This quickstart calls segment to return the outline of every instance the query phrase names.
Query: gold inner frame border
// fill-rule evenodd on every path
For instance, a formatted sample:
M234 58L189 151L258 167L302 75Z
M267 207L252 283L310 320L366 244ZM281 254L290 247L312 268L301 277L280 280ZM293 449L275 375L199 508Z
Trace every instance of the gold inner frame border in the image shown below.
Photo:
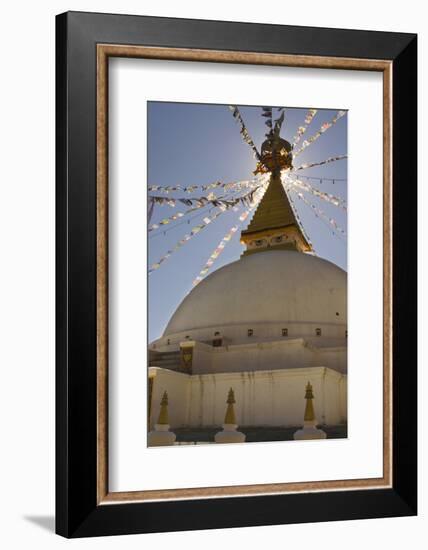
M393 414L392 391L392 130L392 61L381 60L229 51L123 45L119 44L97 44L97 113L97 173L96 178L97 200L97 336L97 505L121 503L168 500L218 498L306 492L388 488L392 486L392 424ZM379 478L264 484L160 490L141 490L125 492L109 492L108 483L108 61L110 57L137 58L260 65L312 68L373 71L383 72L383 299L383 476Z

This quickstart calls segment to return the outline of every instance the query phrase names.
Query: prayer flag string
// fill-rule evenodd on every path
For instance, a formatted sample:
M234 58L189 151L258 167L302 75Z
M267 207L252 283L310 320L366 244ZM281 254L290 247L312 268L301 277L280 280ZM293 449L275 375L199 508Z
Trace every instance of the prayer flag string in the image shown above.
M166 228L162 226L159 231L154 233L150 234L149 238L152 239L161 235L165 236L167 232L174 230L184 224L190 224L191 221L201 216L205 216L210 214L210 213L217 208L211 205L210 208L203 212L203 208L197 210L196 214L187 218L186 217L180 218L182 220L174 225L170 225ZM239 207L237 206L231 208L233 211L237 211Z
M313 252L315 253L315 250L313 244L310 239L304 228L304 227L297 210L290 192L289 191L289 187L283 183L283 187L286 194L288 198L295 217L299 225L301 231L306 240L311 247Z
M211 200L215 200L215 206L210 202L203 201L200 203L184 212L180 212L155 223L148 227L148 232L150 233L156 229L160 229L173 222L183 218L195 211L199 211L207 206L212 206L208 211L209 214L214 208L219 206L218 201L213 193L211 193L206 197ZM225 189L226 195L220 199L222 203L234 210L237 209L240 202L245 204L252 195L246 196L246 195L239 197L233 196L237 189L232 188L230 189ZM266 175L258 178L254 178L254 184L252 190L256 184L258 188L268 182ZM150 239L171 230L186 222L186 218L183 221L159 232L151 235ZM187 223L204 213L201 212L187 219ZM236 198L237 204L233 205Z
M217 197L212 192L206 196L188 198L184 197L176 198L172 198L160 196L150 196L150 199L156 204L163 205L167 205L171 207L175 207L179 203L189 206L195 205L201 207L209 203L216 207L219 206L225 206L229 207L242 203L244 206L251 203L255 192L263 183L263 179L260 178L258 186L252 188L247 194L237 197Z
M206 206L206 204L201 204L187 210L184 212L179 212L167 218L165 218L156 223L153 224L148 227L148 231L149 233L161 227L162 226L170 224L170 223Z
M198 276L193 280L193 286L196 286L206 275L216 259L217 259L225 247L227 243L231 240L233 236L238 230L240 224L237 224L232 227L222 239L218 245L214 250L210 256L204 267L200 272ZM251 209L247 209L244 213L240 214L239 221L241 224L247 217Z
M332 233L341 238L346 238L346 233L344 229L339 226L335 219L330 217L322 210L307 200L305 196L299 191L293 189L291 185L287 185L287 188L298 196L299 199L301 200L314 212L315 216L328 226Z
M235 120L239 123L240 127L240 133L244 141L253 149L254 157L260 160L260 155L250 135L249 134L238 108L236 105L229 105L229 109L230 109Z
M252 206L242 213L239 217L238 221L226 234L212 253L203 268L193 282L193 287L200 283L206 275L216 260L224 249L227 243L231 240L233 236L238 230L240 226L247 218L251 211L257 207L261 200L267 188L267 184L265 184L259 191Z
M345 200L341 198L326 192L320 190L312 186L308 183L300 180L299 179L295 180L287 177L285 180L285 183L289 183L294 186L312 194L312 195L320 198L324 200L329 203L341 208L342 210L347 211L347 206Z
M168 186L152 185L148 187L148 192L156 192L168 194L172 192L182 191L183 192L191 193L199 189L205 191L216 188L220 187L226 189L241 189L246 187L250 187L260 182L259 181L257 177L250 180L245 180L233 182L226 182L216 181L212 183L204 185L194 185L183 187L179 185L173 186Z
M154 206L155 204L153 200L149 197L148 200L148 210L147 215L148 223L150 223L151 218L153 214Z
M305 117L304 124L305 125L299 126L299 127L296 134L293 138L293 147L298 144L301 138L306 131L308 127L311 123L314 117L317 112L317 109L309 109Z
M341 156L331 157L325 160L318 162L310 163L306 163L294 169L293 172L310 168L317 166L321 166L329 163L334 162L348 158L347 155L339 155Z
M149 276L153 271L158 269L171 255L179 249L190 240L193 236L197 234L204 229L211 223L215 221L227 208L226 206L221 206L219 211L212 215L204 217L202 223L197 225L193 227L189 234L187 234L181 239L177 243L172 249L168 250L166 254L161 257L158 261L151 265L148 271Z
M323 184L325 182L330 182L334 185L336 183L342 182L346 182L348 178L335 178L319 176L311 176L300 174L298 175L299 179L312 180L316 180L319 184Z
M262 117L266 118L265 123L265 124L269 129L265 135L266 137L270 137L272 135L273 129L273 118L272 107L262 107Z
M324 133L335 124L341 118L346 115L347 111L338 111L331 121L325 123L321 126L320 130L308 139L303 141L301 146L299 150L294 153L294 158L301 154L306 148L314 142Z

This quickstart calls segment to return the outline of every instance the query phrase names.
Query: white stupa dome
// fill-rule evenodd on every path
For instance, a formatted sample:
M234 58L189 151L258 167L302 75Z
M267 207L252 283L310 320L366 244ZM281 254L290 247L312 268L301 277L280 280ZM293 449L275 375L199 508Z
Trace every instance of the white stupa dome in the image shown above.
M329 338L345 338L347 314L347 273L330 262L311 255L289 250L268 250L244 256L240 259L219 269L206 278L186 296L170 320L160 340L170 339L176 341L188 338L202 341L211 339L217 331L233 344L247 341L249 330L253 331L254 340L267 341L280 338L286 328L288 337L308 337L318 335Z

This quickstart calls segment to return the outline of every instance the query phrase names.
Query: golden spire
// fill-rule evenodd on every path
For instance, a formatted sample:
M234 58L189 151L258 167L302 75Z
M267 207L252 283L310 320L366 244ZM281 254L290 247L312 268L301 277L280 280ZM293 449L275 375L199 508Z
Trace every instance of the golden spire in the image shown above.
M274 229L291 225L297 223L292 209L281 182L280 176L271 174L268 188L255 213L251 222L243 234L247 234L269 229Z
M168 396L167 391L165 391L162 397L160 405L160 410L158 418L157 424L166 425L170 424L169 423L168 412Z
M262 153L266 148L263 158L269 159L264 162L264 172L270 172L270 178L268 188L246 230L241 232L241 243L246 245L245 255L272 250L296 250L300 252L308 252L313 249L302 232L291 207L290 202L281 181L281 170L290 170L292 166L292 149L290 144L278 136L267 139L262 146Z
M230 388L228 395L227 404L228 404L225 416L224 424L236 424L236 418L234 409L235 399L234 393L232 388Z
M313 390L312 386L309 381L307 382L305 395L306 403L304 418L304 421L314 421L315 419L315 415L314 411L313 402L312 400L314 399Z

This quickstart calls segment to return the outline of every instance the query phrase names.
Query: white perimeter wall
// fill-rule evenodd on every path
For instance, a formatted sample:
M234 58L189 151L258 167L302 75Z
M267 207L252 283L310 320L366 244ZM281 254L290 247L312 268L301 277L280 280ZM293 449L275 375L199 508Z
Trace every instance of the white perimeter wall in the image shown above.
M196 342L193 349L193 374L201 374L227 372L248 372L297 368L325 366L343 373L347 373L347 355L346 340L342 341L340 346L319 348L304 340L300 339L265 342L254 342L232 346L214 347Z
M346 393L346 376L324 367L225 373L197 375L188 375L152 366L150 376L154 377L152 399L151 428L156 421L159 411L159 404L164 391L168 391L169 403L169 421L172 428L186 426L198 427L219 426L223 423L226 409L226 401L229 389L233 388L236 401L235 408L238 424L242 426L297 426L303 423L305 404L305 386L309 380L313 387L316 418L320 424L340 424L347 420Z

